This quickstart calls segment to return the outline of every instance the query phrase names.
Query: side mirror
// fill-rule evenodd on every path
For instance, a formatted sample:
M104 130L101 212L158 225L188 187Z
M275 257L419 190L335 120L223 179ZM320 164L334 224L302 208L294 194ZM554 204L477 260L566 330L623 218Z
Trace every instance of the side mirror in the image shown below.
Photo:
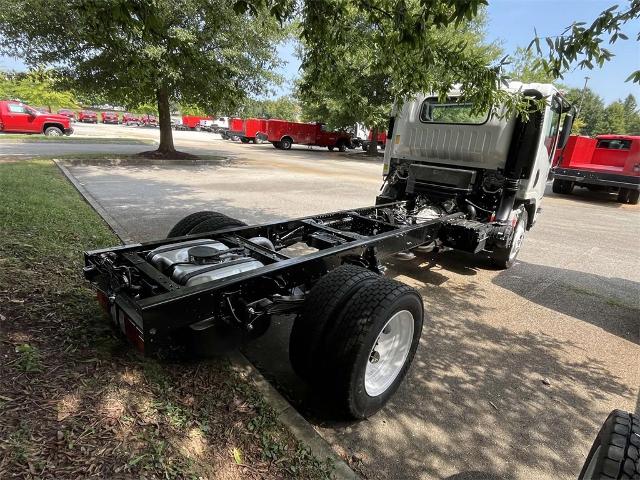
M561 149L565 147L571 133L572 126L574 120L575 110L573 106L565 116L563 123L561 136L560 137L556 148Z

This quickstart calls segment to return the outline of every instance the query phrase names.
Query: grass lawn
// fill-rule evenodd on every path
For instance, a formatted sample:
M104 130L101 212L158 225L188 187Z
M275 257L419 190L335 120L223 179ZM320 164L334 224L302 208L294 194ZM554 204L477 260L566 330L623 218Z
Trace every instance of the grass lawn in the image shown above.
M81 274L83 250L116 244L117 239L49 160L0 162L0 478L45 478L205 478L327 478L332 467L316 460L277 420L274 412L252 386L230 369L227 359L209 360L196 363L163 363L142 357L114 336Z
M151 139L120 138L98 137L61 136L49 136L34 134L35 135L15 134L0 134L0 142L4 141L12 143L40 143L44 142L59 143L84 144L122 144L145 145L155 145L158 143Z

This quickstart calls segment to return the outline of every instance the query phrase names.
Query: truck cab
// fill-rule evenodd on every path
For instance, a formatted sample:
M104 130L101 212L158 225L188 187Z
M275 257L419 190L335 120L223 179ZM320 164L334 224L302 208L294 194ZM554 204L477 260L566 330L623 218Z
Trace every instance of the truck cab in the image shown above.
M40 112L28 105L15 101L0 101L0 132L11 133L42 134L49 136L53 136L70 135L74 130L70 127L70 119L63 115Z
M557 89L549 84L527 84L511 82L508 91L522 94L525 98L544 101L544 110L531 110L527 119L507 113L501 105L478 112L471 103L463 99L460 91L454 90L443 100L434 95L419 95L396 110L390 122L383 171L383 189L377 200L378 204L408 199L410 214L419 218L432 219L456 212L466 212L465 220L449 224L440 246L476 253L487 252L499 267L509 268L515 260L525 234L536 222L556 148L566 143L573 119L572 108ZM562 116L564 120L562 131L567 133L560 135Z

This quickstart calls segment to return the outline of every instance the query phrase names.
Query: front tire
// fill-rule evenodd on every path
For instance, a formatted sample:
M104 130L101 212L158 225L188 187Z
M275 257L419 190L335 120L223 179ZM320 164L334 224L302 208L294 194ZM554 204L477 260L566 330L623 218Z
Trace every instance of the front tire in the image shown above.
M246 223L241 221L217 212L212 212L216 215L213 215L201 222L191 229L190 234L206 233L233 227L239 227L246 226Z
M326 343L321 357L325 374L321 380L331 393L340 411L350 417L360 420L369 417L385 406L402 382L410 366L416 351L422 331L424 310L421 296L415 289L391 279L379 278L362 286L348 301Z
M50 127L46 128L44 132L45 136L62 136L63 132L60 128L51 126L53 127Z

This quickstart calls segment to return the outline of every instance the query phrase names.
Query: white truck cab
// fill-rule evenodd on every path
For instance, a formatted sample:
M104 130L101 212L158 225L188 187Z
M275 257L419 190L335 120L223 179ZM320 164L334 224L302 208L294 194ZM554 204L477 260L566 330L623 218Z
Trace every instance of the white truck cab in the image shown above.
M567 141L574 115L571 107L556 88L549 84L527 84L513 82L508 85L509 90L537 100L544 99L544 110L532 111L526 121L515 115L506 115L501 105L477 114L472 104L461 100L461 91L453 90L443 102L433 95L418 95L398 108L390 122L384 160L383 176L385 181L378 204L408 199L415 209L422 209L424 217L432 218L458 211L466 212L470 231L466 233L460 228L455 228L448 246L477 253L478 243L469 239L486 237L484 242L478 242L482 250L488 251L500 267L509 268L515 259L526 231L535 223L556 148ZM562 139L559 134L563 114Z

